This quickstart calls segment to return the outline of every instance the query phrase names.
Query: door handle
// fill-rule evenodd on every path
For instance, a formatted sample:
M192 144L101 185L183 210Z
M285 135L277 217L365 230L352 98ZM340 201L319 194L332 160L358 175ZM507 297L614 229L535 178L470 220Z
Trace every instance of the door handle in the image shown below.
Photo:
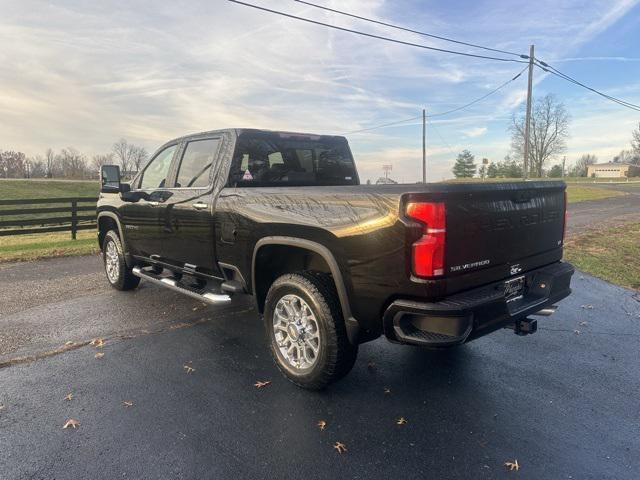
M196 209L197 210L202 210L208 208L208 204L206 203L201 202L197 202L192 204L192 207Z

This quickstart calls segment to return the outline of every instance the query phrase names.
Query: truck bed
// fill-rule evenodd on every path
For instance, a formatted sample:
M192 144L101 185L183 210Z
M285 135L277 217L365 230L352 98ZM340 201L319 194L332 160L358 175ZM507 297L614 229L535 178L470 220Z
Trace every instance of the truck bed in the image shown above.
M227 229L229 221L237 232L237 242L248 246L250 252L257 239L271 235L293 235L318 241L331 250L343 271L355 318L380 318L385 306L397 297L437 300L446 296L510 277L516 274L559 261L562 256L562 241L564 225L565 183L556 181L534 181L501 183L441 183L435 184L315 187L223 188L215 209L220 215L216 228ZM404 214L405 205L411 201L445 202L447 223L445 273L441 277L429 279L417 278L411 271L411 244L421 236L422 226ZM250 272L249 258L241 258L236 247L222 243L218 247L219 259L236 265L245 263L245 268Z

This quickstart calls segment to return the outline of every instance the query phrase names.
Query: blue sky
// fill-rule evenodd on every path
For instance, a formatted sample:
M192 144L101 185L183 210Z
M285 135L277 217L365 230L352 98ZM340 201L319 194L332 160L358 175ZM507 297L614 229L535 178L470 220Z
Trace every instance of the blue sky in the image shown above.
M519 72L524 65L454 56L368 39L267 14L221 0L165 3L128 1L105 2L2 0L0 33L0 148L26 151L28 155L42 154L48 146L58 149L72 144L89 155L107 151L115 140L123 136L152 150L169 138L196 131L241 126L338 134L419 115L423 106L432 114L458 107L490 91ZM640 103L640 6L637 1L449 1L317 0L317 3L460 40L526 53L530 43L536 44L536 56L592 86L635 103ZM449 177L454 156L465 147L480 157L501 160L509 151L510 141L507 129L512 112L521 107L527 89L525 75L473 108L431 120L428 126L428 181ZM566 105L572 117L567 155L568 163L585 153L594 153L604 162L629 145L632 130L640 120L638 112L630 111L538 70L535 74L534 97L554 92ZM421 122L349 135L363 179L382 176L382 164L393 164L393 176L406 183L420 179L421 149ZM472 50L328 13L288 0L250 0L256 4L355 29L437 47Z

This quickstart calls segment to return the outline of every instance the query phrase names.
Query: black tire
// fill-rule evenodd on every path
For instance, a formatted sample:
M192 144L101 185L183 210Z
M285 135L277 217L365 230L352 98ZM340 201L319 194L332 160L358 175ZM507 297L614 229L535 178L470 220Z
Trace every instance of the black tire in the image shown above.
M357 358L358 346L350 343L348 339L337 292L332 277L324 273L303 271L298 273L285 274L274 281L266 296L264 312L265 329L269 340L271 353L278 368L291 382L305 389L319 390L340 379L350 372ZM287 295L294 295L304 300L311 310L317 322L320 341L316 361L310 368L298 369L287 360L280 351L273 325L273 320L278 302Z
M125 261L123 247L118 235L114 230L110 230L105 235L103 243L103 260L107 279L113 288L123 291L135 289L140 284L140 278L132 274L132 270L127 266ZM115 268L112 274L109 273L108 260L108 252L115 252L117 259L114 258L115 264Z

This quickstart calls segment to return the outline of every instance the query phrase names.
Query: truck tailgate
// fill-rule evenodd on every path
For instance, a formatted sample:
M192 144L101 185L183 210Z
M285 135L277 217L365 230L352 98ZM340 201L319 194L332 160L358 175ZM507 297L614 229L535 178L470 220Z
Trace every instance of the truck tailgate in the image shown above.
M492 189L464 192L450 192L446 199L446 251L445 256L446 276L451 278L485 270L487 275L481 280L488 282L520 273L560 258L562 250L565 208L565 185L561 182L532 182L528 183L495 183Z

